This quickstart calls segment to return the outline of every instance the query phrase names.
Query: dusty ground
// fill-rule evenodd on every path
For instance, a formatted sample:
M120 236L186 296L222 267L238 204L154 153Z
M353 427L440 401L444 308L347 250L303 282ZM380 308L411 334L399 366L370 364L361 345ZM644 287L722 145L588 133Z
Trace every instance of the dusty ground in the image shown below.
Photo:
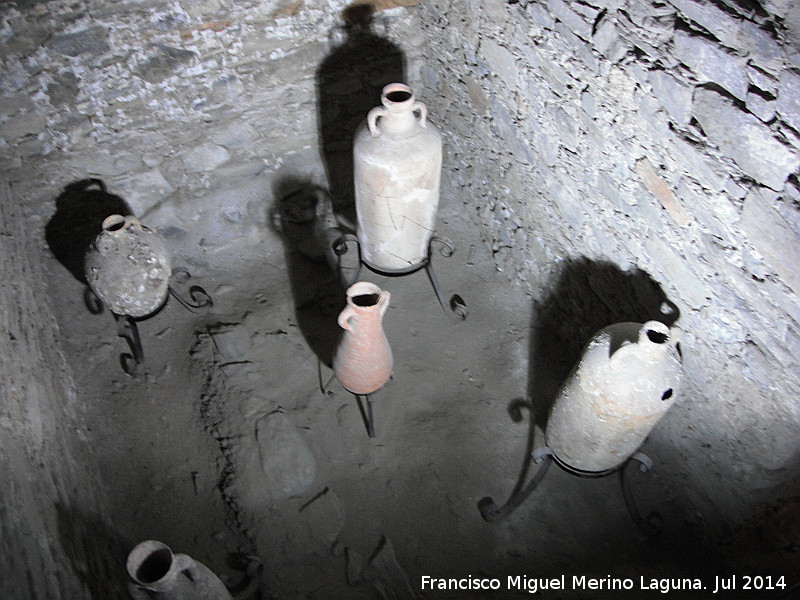
M643 512L658 510L667 522L661 536L649 541L632 525L616 477L584 480L553 467L539 489L509 518L492 524L482 520L476 503L487 494L502 504L517 482L531 431L528 410L512 419L514 400L530 397L540 404L570 366L571 358L555 335L565 304L534 297L497 270L475 231L457 207L444 200L439 229L460 247L454 257L433 259L447 296L458 291L470 309L468 319L457 323L440 309L424 272L390 279L365 270L360 276L393 293L383 325L395 355L394 378L373 397L376 437L368 438L354 397L341 388L327 364L338 333L335 318L344 300L342 285L324 261L313 261L298 251L306 225L288 222L248 230L241 240L206 252L190 266L196 277L175 287L186 294L189 284L202 286L214 298L214 306L192 313L171 299L159 313L139 323L146 359L143 374L130 378L120 367L120 353L127 350L110 313L91 314L83 304L83 285L55 260L50 261L52 301L62 326L64 349L73 368L101 468L93 485L108 488L111 521L93 529L115 551L119 580L107 583L111 591L124 577L124 556L139 540L156 539L207 564L231 586L242 580L236 556L256 556L264 565L257 592L264 598L508 597L514 592L433 592L421 590L421 577L498 577L517 575L535 577L583 575L633 577L682 577L723 574L714 550L703 545L676 504L681 498L672 466L659 461L658 448L645 447L657 465L650 475L633 474L633 488ZM552 598L599 598L598 592L569 590L541 594ZM558 323L555 328L537 317L548 310ZM92 516L73 515L75 529ZM353 263L351 253L342 257L346 267ZM599 270L601 283L614 280Z

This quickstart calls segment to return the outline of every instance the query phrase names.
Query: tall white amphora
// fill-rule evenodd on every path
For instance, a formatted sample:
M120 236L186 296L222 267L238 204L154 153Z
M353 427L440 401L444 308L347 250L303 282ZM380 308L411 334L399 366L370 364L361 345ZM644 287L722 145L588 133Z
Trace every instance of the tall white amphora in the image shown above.
M564 383L551 410L546 427L546 442L557 460L566 466L580 471L603 472L618 467L637 451L647 436L677 398L682 378L681 356L677 346L681 329L668 327L657 321L649 321L643 324L628 322L614 324L599 331L587 345L580 360Z
M416 100L410 87L401 83L393 83L384 87L381 98L382 105L371 110L356 132L354 140L354 176L357 231L362 260L370 267L388 273L401 273L415 270L423 265L428 256L429 241L434 231L436 213L439 201L442 155L441 137L436 128L427 122L427 107Z

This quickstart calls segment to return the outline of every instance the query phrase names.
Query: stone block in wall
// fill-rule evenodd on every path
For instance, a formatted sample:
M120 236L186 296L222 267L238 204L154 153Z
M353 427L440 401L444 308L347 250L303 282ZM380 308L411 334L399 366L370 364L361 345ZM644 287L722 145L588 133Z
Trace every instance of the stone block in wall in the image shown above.
M177 74L180 68L185 64L192 60L196 55L194 52L180 48L171 47L163 44L159 44L153 48L148 59L136 71L139 76L146 81L156 84L173 75Z
M675 196L670 188L658 174L649 160L645 157L638 161L635 169L641 178L644 185L658 201L676 223L682 227L686 227L692 220L691 216L683 206L681 200Z
M515 119L509 112L497 99L493 99L491 103L491 113L493 117L491 127L492 131L496 133L507 147L506 149L514 153L518 160L522 160L532 164L536 162L535 158L531 151L526 140L522 138L522 133Z
M254 127L245 121L238 118L223 124L212 134L211 138L217 145L230 149L247 147L260 136Z
M222 147L211 143L207 143L191 148L184 156L183 161L186 169L191 172L207 172L212 170L230 159L230 154Z
M741 24L737 46L748 51L748 58L751 63L768 72L779 73L784 69L785 52L771 34L753 22L744 20Z
M604 18L597 27L594 33L593 40L596 50L612 62L616 62L625 56L627 52L627 46L620 36L615 24L609 18Z
M557 23L555 29L559 32L561 39L567 43L571 51L574 52L583 64L595 72L599 72L600 68L599 63L592 50L589 44L562 23ZM580 73L573 73L573 77L580 80L581 76Z
M142 215L169 196L175 191L173 186L169 183L157 167L128 176L125 186L129 190L125 195L126 200L133 211L135 215Z
M569 30L586 41L592 40L592 23L582 16L573 11L569 5L562 0L547 0L547 5L552 15L559 21L566 25Z
M692 271L687 260L675 252L674 248L670 245L660 236L649 236L645 241L645 249L651 261L651 269L660 272L665 276L666 280L661 282L677 290L680 296L674 301L680 306L685 303L692 309L698 309L705 305L712 294L710 287L697 275Z
M689 178L697 182L704 188L713 192L718 192L724 190L728 178L726 170L727 166L720 163L701 150L693 144L681 139L677 139L667 145L668 151L667 156L674 160L671 164L678 165ZM743 192L740 197L744 196Z
M486 38L481 41L480 52L485 59L493 73L502 80L507 86L513 90L516 86L518 75L518 67L513 53L499 44L491 38Z
M779 84L778 94L776 104L776 109L784 121L794 129L800 132L800 76L790 71L785 71L781 77Z
M576 194L569 188L576 183L567 176L563 174L560 178L551 182L548 189L544 190L545 195L554 202L564 220L576 231L580 231L585 220L586 216L582 203L579 199L583 194Z
M9 143L13 143L17 140L27 135L37 135L45 129L46 125L46 117L35 111L18 114L11 118L0 124L0 137Z
M648 80L654 94L672 120L679 125L684 125L688 123L691 117L692 89L680 82L673 76L661 70L656 70L648 72Z
M679 30L675 32L674 45L676 57L694 72L700 83L715 83L726 90L741 101L745 99L748 87L744 60L727 52L723 49L704 38Z
M74 57L85 54L98 55L103 53L109 50L108 39L108 32L105 28L98 26L94 26L80 31L55 35L48 44L50 48L59 53L67 56Z
M796 294L800 294L800 237L770 204L768 195L757 189L753 189L746 198L740 221L741 228L747 239L764 258L768 264Z
M204 19L208 16L213 15L222 8L219 0L188 0L181 3L182 9L195 18Z
M525 10L535 24L542 28L549 29L554 28L555 22L547 10L540 4L536 2L532 2L525 5Z
M714 90L698 88L694 96L693 112L710 142L716 146L722 154L732 159L748 176L774 190L783 190L786 179L800 167L800 155L776 139L769 128L755 117L742 111L729 100Z
M750 85L763 91L773 96L777 96L778 90L778 82L776 78L767 74L758 68L748 64L747 70L747 74Z
M742 20L733 17L719 8L715 4L708 2L697 2L693 0L670 0L671 4L678 9L680 15L686 20L698 25L729 47L736 48L742 25Z
M749 112L756 116L760 120L765 123L768 123L775 117L776 113L775 107L776 105L775 101L765 99L762 95L748 92L746 99L746 106Z

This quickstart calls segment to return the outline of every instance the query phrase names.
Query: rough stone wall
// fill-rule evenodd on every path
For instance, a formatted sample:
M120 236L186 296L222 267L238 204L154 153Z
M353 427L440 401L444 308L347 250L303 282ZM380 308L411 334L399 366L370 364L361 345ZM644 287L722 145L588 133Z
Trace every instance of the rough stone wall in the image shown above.
M57 191L66 182L92 177L103 179L109 189L126 199L134 213L173 238L184 236L196 217L195 200L207 192L264 171L286 168L312 179L325 176L320 154L316 71L328 55L349 40L342 14L349 3L339 0L317 3L283 0L261 2L137 0L120 1L88 0L80 2L5 3L2 9L0 99L0 153L14 182L46 182ZM414 82L419 66L413 58L425 42L404 2L382 2L370 23L375 35L391 40L406 56L407 77ZM332 101L344 105L349 94L345 80ZM235 221L243 215L225 214L220 220ZM265 220L266 211L246 216ZM38 208L46 216L49 207Z
M524 279L535 297L542 296L562 264L579 259L615 264L622 270L640 269L656 280L679 310L688 383L679 402L654 435L662 439L661 457L685 478L701 519L717 522L744 517L747 507L780 494L798 473L800 418L798 355L800 351L800 197L797 175L800 164L800 55L797 50L797 8L785 2L586 0L504 1L434 0L424 3L423 25L432 49L421 71L424 86L439 98L430 108L447 126L445 175L467 210L482 227L485 251L511 279Z
M80 418L80 397L74 388L64 358L58 350L58 331L47 302L41 260L31 232L26 228L15 198L5 182L0 192L0 221L2 225L0 272L0 356L0 474L0 597L10 599L91 598L99 581L107 580L114 590L112 574L120 568L112 562L118 558L104 522L102 485L94 479L92 453L85 442L86 434Z

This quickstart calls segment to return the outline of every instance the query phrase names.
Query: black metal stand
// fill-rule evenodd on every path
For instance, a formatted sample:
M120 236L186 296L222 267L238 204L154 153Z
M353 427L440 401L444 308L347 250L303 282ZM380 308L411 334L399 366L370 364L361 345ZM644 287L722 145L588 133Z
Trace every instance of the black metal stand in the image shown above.
M373 438L375 437L375 432L373 414L372 405L369 394L359 395L361 394L354 394L358 404L361 415L367 431L368 437Z
M132 377L137 376L144 363L144 353L138 329L137 321L145 319L137 319L128 315L121 315L114 313L118 336L122 338L127 342L130 351L120 354L120 364L124 372ZM176 299L183 307L192 312L197 312L197 309L213 306L213 301L209 294L200 286L194 284L188 288L189 300L177 292L172 284L185 284L191 276L188 270L183 268L173 269L173 274L169 289L169 295ZM87 287L84 291L84 302L88 310L93 314L99 314L103 309L103 303L91 289ZM162 311L166 302L153 313L144 318L149 318Z
M360 413L368 435L371 439L375 437L375 429L373 413L373 408L370 396L372 394L358 394L351 392L356 399ZM326 384L320 387L322 393L325 394L329 386L336 377L334 373L330 378Z
M170 295L174 298L185 308L191 312L197 312L197 309L209 307L213 305L213 301L209 294L200 286L196 285L188 286L188 293L190 300L187 300L177 292L173 284L185 284L191 277L189 271L184 268L178 268L173 270L172 277L172 282L169 288Z
M531 457L534 463L538 464L539 468L527 485L517 487L508 500L502 507L498 507L491 497L485 497L479 501L478 507L484 520L491 522L503 519L521 505L543 480L550 466L554 462L566 472L580 477L593 478L605 477L614 473L619 472L625 504L634 523L644 534L651 538L661 532L661 517L655 512L651 512L647 518L643 518L636 505L626 472L629 465L633 462L638 462L640 472L647 473L652 467L652 461L645 455L641 453L636 453L619 466L609 470L600 472L584 471L574 468L560 460L549 447L545 446L532 451Z
M447 258L453 255L456 247L448 239L434 235L430 240L428 248L428 254L422 262L407 269L396 271L387 271L376 268L363 260L361 251L361 247L357 237L352 234L343 234L332 243L332 248L335 255L340 258L348 252L348 242L354 242L358 249L358 266L350 283L355 283L358 279L363 265L377 274L389 277L399 277L411 274L420 270L425 269L439 304L446 313L456 320L464 320L468 313L465 303L460 295L454 294L446 303L432 264L433 245L437 243L441 245L439 251L441 255ZM339 267L341 273L341 260Z
M144 362L144 354L138 329L135 319L131 316L114 314L117 326L117 335L126 340L130 349L131 353L122 353L120 356L120 364L124 372L132 377L136 376Z

